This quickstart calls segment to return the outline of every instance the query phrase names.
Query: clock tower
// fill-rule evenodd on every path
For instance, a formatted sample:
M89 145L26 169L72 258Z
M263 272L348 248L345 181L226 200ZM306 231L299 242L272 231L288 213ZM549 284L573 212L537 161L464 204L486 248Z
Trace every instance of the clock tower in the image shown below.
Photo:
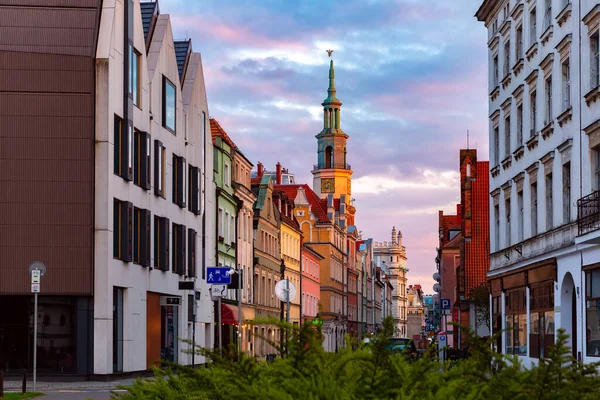
M349 205L351 198L351 177L353 172L347 161L346 144L348 137L342 130L340 125L341 101L337 98L334 82L334 61L330 60L328 96L322 104L324 108L323 130L316 136L318 145L317 151L318 155L317 163L313 169L313 191L322 198L326 198L332 193L334 198L339 199L344 195L345 202ZM330 57L332 51L328 51Z

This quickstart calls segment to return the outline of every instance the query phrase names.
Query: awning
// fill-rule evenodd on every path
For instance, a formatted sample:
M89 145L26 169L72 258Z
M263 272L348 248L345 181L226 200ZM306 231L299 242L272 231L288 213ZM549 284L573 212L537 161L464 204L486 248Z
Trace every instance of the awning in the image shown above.
M221 323L223 324L238 325L238 308L237 306L221 303Z

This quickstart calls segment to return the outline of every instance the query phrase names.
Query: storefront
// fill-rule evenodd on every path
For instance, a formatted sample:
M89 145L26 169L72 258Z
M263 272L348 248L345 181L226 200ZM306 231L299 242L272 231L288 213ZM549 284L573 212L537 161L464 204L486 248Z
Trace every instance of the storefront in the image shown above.
M169 296L148 292L147 297L147 367L149 370L151 366L164 366L168 363L177 363L179 350L179 321L181 309L181 298L177 296Z

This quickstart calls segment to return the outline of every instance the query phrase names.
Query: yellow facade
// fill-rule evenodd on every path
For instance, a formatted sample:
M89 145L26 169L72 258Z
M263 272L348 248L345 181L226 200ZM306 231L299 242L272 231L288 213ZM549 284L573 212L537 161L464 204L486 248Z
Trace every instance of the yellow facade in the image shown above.
M280 233L281 237L280 241L282 258L285 266L284 278L289 280L296 288L296 296L291 300L290 311L290 323L299 324L301 320L301 311L300 304L301 300L300 283L300 278L301 274L300 265L301 232L282 221Z

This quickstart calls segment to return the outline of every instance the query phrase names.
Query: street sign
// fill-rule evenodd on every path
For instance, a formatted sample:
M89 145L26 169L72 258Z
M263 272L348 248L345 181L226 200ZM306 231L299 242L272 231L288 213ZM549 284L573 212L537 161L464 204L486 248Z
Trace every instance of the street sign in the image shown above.
M31 271L31 283L34 284L39 284L40 282L40 270L36 270L38 269Z
M181 299L180 297L170 296L160 296L160 305L163 306L177 306L181 305Z
M444 310L449 310L451 308L450 299L441 299L441 309Z
M34 293L39 293L40 291L40 284L38 283L32 283L31 286L31 292Z
M207 284L214 284L225 285L230 284L231 280L230 267L207 267Z
M43 276L44 276L46 272L46 267L42 262L36 261L32 263L31 263L29 267L29 272L31 275L34 270L39 270L42 277Z
M223 296L227 288L227 286L225 285L212 285L210 289L210 293L212 298L218 298Z
M425 318L425 323L428 324L430 323L430 319L429 318Z

